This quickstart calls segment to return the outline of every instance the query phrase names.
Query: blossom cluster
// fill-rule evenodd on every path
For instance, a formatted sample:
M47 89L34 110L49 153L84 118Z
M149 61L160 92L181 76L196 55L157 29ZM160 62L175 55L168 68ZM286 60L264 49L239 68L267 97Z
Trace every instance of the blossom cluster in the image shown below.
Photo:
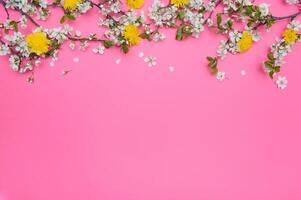
M26 36L19 32L15 32L11 35L7 35L3 38L8 42L4 42L1 39L0 51L0 55L9 55L9 63L12 70L20 73L24 73L28 71L31 71L41 63L41 58L50 57L54 60L58 59L57 58L58 50L65 40L67 40L72 28L66 25L64 28L59 28L49 29L40 27L35 29L32 33Z
M301 42L301 34L298 34L298 30L299 31L301 27L301 23L299 21L293 20L288 24L286 29L283 33L281 39L277 39L275 43L271 45L271 51L267 56L268 60L264 62L264 70L268 73L271 78L273 78L275 74L279 73L283 64L285 63L284 58L288 53L292 51L293 46L298 42Z
M42 20L46 20L48 17L50 12L49 11L47 3L47 0L32 1L26 0L6 0L8 1L1 0L1 2L7 9L11 9L16 10L22 14L27 15L34 15L37 19Z
M248 51L252 46L254 42L258 42L261 38L260 33L258 30L259 27L264 25L269 29L275 21L272 16L269 9L269 5L264 3L258 5L253 5L250 1L246 0L225 0L223 3L225 4L223 13L217 13L216 28L218 29L218 33L220 33L226 36L226 40L224 39L220 41L220 45L218 46L217 53L216 57L208 57L208 65L210 70L212 74L216 75L219 80L219 74L220 75L217 64L219 59L223 59L228 53L234 54L241 53ZM241 22L247 22L243 30L235 29L233 25L236 21ZM237 13L241 13L238 15ZM223 18L228 17L225 19Z
M279 72L281 67L284 63L283 59L292 49L296 42L300 41L300 35L298 32L300 28L300 22L294 19L301 14L301 10L295 14L282 17L277 17L273 16L269 9L270 5L263 3L259 5L254 5L247 0L228 0L223 2L225 5L223 13L218 13L215 27L218 29L218 33L224 34L227 39L225 40L221 40L217 50L217 55L214 57L207 57L208 62L208 66L212 74L214 74L218 80L224 80L226 76L224 72L219 71L218 66L218 62L224 58L229 53L234 54L246 52L251 48L254 42L258 42L262 38L258 28L264 26L268 29L277 21L285 19L289 19L290 21L282 35L282 39L278 39L275 44L272 45L271 52L267 55L268 61L264 62L264 69L273 80L275 74ZM286 88L287 81L285 77L279 76L276 81L277 86L281 89ZM241 24L246 24L243 30L233 28L233 24L237 21L244 22ZM289 4L301 5L301 1L290 2L288 1ZM224 19L226 15L227 19L225 21ZM241 14L237 14L238 11Z
M165 6L161 1L155 1L151 8L149 8L149 18L154 22L155 26L162 27L175 28L177 29L176 34L176 40L182 40L190 36L198 38L201 32L204 31L204 26L209 21L205 19L205 13L209 11L210 12L214 8L215 2L214 0L206 4L199 0L182 1L178 0L179 1L171 1L171 4Z

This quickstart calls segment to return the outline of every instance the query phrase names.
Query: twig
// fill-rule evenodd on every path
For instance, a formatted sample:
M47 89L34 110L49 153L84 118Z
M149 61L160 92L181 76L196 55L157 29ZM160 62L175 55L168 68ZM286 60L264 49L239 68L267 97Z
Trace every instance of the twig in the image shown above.
M21 14L25 16L27 17L25 18L28 18L35 26L40 27L40 25L28 14L19 9L16 9L16 11L17 11ZM3 6L4 7L6 12L7 12L7 16L8 18L6 19L9 19L9 13L6 7L6 2L5 4L4 0L0 0L0 2Z
M87 1L89 2L94 6L95 6L101 10L102 9L100 5L96 3L95 3L92 1Z
M0 0L1 4L3 7L6 13L7 17L6 16L7 20L10 18L10 15L7 8L6 9L5 2L2 0L1 1Z
M28 18L35 26L40 27L40 26L30 15L26 13L21 10L18 10L18 12L19 12L23 15L27 17L25 18Z
M89 1L92 5L93 6L97 7L99 10L102 10L102 7L100 5L107 3L106 2L105 0L103 3L99 4L92 2L94 1L88 0L88 3ZM115 22L114 23L118 24L118 22L113 16L109 15L106 16L106 17L111 19ZM125 12L121 11L118 13L125 14L123 13Z
M55 3L48 4L47 6L55 8L57 7L61 9L65 12L65 11L62 5L59 3L53 2Z
M12 47L12 46L6 44L6 42L5 42L1 39L0 38L0 43L4 45L7 45L10 50L13 54L19 55L18 52L15 51Z
M272 16L272 19L276 21L287 19L290 19L291 21L295 19L297 16L301 15L301 11L300 11L296 13L291 15L278 17L274 16ZM265 23L258 23L254 28L253 26L253 30L257 30L260 26L265 25Z
M68 39L72 41L96 41L103 42L106 40L95 38L80 38L68 36Z
M274 16L272 16L273 19L277 21L278 20L288 19L292 20L298 16L301 15L301 9L300 11L296 13L291 15L278 17Z
M0 41L2 44L6 44L1 38Z
M205 25L207 23L209 19L211 19L212 16L214 12L214 10L212 10L209 14L209 15L205 21L204 22ZM215 3L215 8L220 4L222 3L222 0L218 0L216 4Z

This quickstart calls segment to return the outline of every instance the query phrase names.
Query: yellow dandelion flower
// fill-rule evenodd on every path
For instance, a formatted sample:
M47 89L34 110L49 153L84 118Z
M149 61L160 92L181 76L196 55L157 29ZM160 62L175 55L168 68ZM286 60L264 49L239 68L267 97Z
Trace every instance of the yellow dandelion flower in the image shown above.
M128 6L133 9L137 9L141 8L144 4L144 0L128 0L126 1Z
M35 32L26 36L25 40L29 48L32 53L37 53L35 54L40 55L48 52L50 44L50 40L48 39L46 34L42 32Z
M65 10L71 10L71 11L76 9L78 5L78 4L82 2L82 0L63 0L63 6Z
M123 34L124 38L128 41L130 45L138 45L140 42L140 34L137 26L133 25L127 25L124 30Z
M180 7L188 4L189 2L189 0L171 0L171 4L176 5L178 7Z
M298 39L298 34L295 30L291 29L286 29L283 33L282 35L286 43L289 44L295 43Z
M242 34L241 38L238 42L238 46L239 52L244 52L250 49L252 46L253 41L252 40L252 36L250 32L246 31L245 30Z

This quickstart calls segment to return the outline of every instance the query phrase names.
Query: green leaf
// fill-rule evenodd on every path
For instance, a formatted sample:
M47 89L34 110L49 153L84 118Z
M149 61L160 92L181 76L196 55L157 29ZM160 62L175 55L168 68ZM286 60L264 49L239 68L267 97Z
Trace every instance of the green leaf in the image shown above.
M266 24L267 28L271 28L275 21L275 20L271 17L267 19Z
M248 16L250 16L251 15L253 11L252 6L248 6L246 9L244 14Z
M269 76L272 80L274 76L274 71L271 71L269 72Z
M73 20L75 20L76 19L74 15L70 13L67 13L66 15L68 19Z
M108 40L105 40L103 43L103 44L105 48L109 48L113 46L113 42Z
M63 24L66 20L66 15L63 15L60 20L60 23Z
M18 32L18 26L17 22L13 21L12 22L11 20L10 25L13 27L14 31Z
M150 39L150 35L145 32L144 32L140 34L140 37L143 39Z
M280 66L276 66L275 68L274 66L274 71L277 73L281 72L280 71Z
M176 36L176 40L182 40L183 38L183 31L182 27L181 27L177 29Z
M190 26L187 26L183 27L183 32L187 38L189 36L192 34L191 30L192 30Z
M143 21L142 17L140 16L137 18L137 22L142 23Z
M124 54L125 52L125 54L129 52L129 50L128 46L124 44L124 45L121 46L121 50L122 50Z
M179 12L177 16L179 19L184 19L185 15L185 11L183 10Z
M60 45L57 40L51 40L51 44L52 48L57 49L61 46Z
M218 71L217 67L213 67L215 68L211 68L211 72L214 76L215 75L219 72Z
M209 55L207 58L208 62L210 62L214 61L214 58L210 57Z
M265 61L264 64L266 68L271 69L273 66L273 62L269 61Z
M60 22L61 24L65 22L67 19L71 20L75 20L76 18L72 13L68 12L66 13L61 17Z
M233 25L233 22L230 20L228 20L226 24L229 29L231 29Z
M274 59L272 52L271 54L270 52L267 56L269 60L273 61Z
M214 75L216 75L218 71L217 65L218 63L218 61L216 57L215 58L211 57L207 57L208 63L209 61L208 65L210 72Z
M255 21L252 19L250 19L247 24L248 27L251 27L254 23Z
M218 13L217 16L217 22L218 28L220 26L222 21L222 17L221 13Z

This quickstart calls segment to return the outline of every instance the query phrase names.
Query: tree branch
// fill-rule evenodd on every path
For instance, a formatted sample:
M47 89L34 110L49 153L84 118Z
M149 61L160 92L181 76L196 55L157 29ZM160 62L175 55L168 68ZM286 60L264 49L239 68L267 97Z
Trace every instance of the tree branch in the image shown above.
M296 13L291 15L278 17L274 16L272 16L274 20L277 20L275 21L279 20L288 19L292 20L298 16L301 15L301 9L300 11Z
M2 0L0 2L3 7L5 11L7 16L6 19L9 19L10 17L10 15L7 8L6 9L5 2Z
M40 25L27 13L26 13L19 9L16 9L16 11L25 16L26 16L26 18L30 20L35 26L40 27ZM4 7L7 14L7 19L9 19L9 13L6 7L6 2L5 4L4 0L0 0L0 2L3 6Z
M18 10L18 12L19 12L32 22L35 26L40 27L40 26L30 15L26 13L21 10Z
M212 16L215 10L212 10L207 18L204 22L205 25L207 23L209 19L211 19ZM222 3L222 0L218 0L216 4L215 3L215 8L219 6L218 5Z
M1 39L0 38L0 43L4 45L7 45L11 52L14 54L18 55L18 52L15 51L12 47L13 46L8 45Z
M67 36L69 40L74 41L96 41L103 42L106 40L95 38L79 38L75 37Z

